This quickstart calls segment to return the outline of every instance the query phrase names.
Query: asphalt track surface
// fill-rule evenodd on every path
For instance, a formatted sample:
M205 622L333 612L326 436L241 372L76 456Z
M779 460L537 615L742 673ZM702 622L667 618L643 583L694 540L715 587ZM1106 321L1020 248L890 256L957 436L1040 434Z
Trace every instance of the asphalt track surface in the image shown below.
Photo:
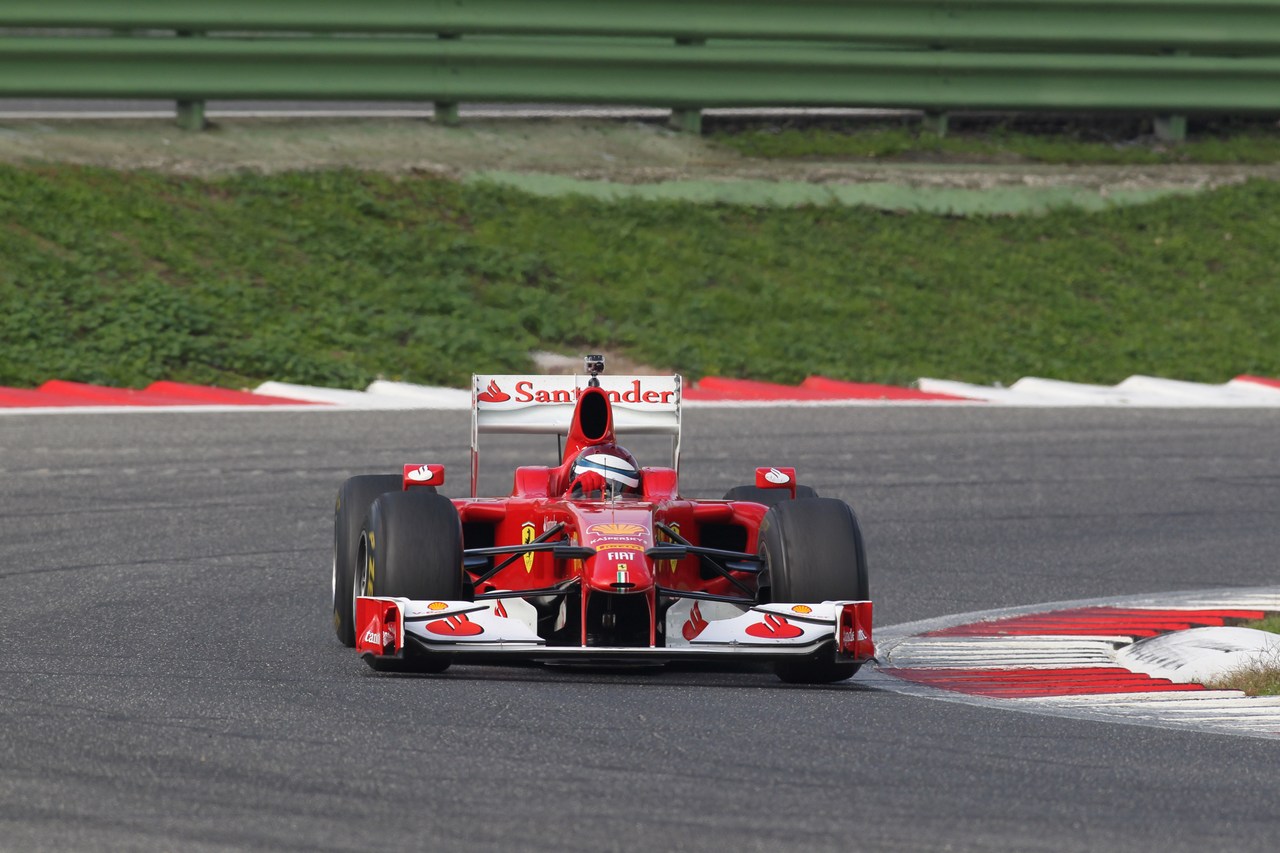
M328 616L332 495L344 476L410 462L444 461L460 494L468 430L467 413L278 413L13 416L0 422L0 586L4 659L0 672L0 849L7 850L1104 850L1275 850L1280 742L1001 711L875 690L859 680L821 689L794 688L758 670L629 672L457 667L440 677L379 677L334 639ZM756 464L793 464L818 491L854 502L866 531L878 625L988 608L1144 592L1274 584L1280 548L1280 428L1267 411L1039 410L965 408L690 410L686 416L685 493L710 497L747 480ZM501 490L512 464L546 459L547 447L494 440L483 491Z

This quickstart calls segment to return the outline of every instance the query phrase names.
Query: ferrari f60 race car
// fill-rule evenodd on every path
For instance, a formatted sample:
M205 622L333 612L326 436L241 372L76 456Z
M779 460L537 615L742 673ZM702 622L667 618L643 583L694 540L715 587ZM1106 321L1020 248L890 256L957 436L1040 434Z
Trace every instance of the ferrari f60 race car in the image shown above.
M732 488L721 501L682 498L678 488L682 379L678 376L602 377L603 360L589 355L586 376L482 375L473 377L471 497L449 499L436 490L444 481L444 466L430 462L406 464L400 474L355 476L341 485L336 502L333 568L333 621L338 637L376 670L440 672L456 662L511 659L608 665L687 660L752 659L769 662L782 681L822 684L846 679L875 654L863 537L849 505L798 485L792 467L757 467L753 484ZM510 496L477 498L480 435L500 432L557 434L563 446L558 465L517 467ZM616 439L626 433L671 435L672 467L640 467Z

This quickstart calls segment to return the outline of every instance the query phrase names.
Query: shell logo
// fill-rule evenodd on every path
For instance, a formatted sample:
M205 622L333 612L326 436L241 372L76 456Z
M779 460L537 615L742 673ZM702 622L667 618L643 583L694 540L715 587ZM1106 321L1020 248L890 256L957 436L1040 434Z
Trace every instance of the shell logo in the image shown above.
M641 525L628 523L603 523L589 526L587 531L601 535L616 535L620 536L635 535L640 535L645 532L645 528Z
M438 611L447 609L448 605L446 603L438 601L428 603L428 610L434 611Z
M791 608L794 613L804 615L812 612L812 608L806 605L800 604L801 605L796 605Z

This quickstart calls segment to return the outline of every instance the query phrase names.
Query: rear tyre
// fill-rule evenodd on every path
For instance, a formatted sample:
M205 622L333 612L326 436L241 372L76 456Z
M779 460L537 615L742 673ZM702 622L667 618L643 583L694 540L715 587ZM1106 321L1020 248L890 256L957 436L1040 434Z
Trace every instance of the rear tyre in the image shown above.
M450 500L438 494L415 488L411 491L383 494L371 503L361 539L356 578L356 594L414 599L459 600L464 598L462 529L458 512ZM375 668L435 672L443 671L452 663L452 656L432 655L393 662L375 662Z
M840 500L825 498L799 498L778 503L767 512L761 524L759 552L763 559L764 573L761 579L761 601L820 602L826 600L869 600L869 592L864 543L856 517L849 505ZM858 670L860 664L835 661L833 645L814 659L781 662L775 665L775 672L784 682L819 684L846 680Z
M771 507L791 498L790 492L785 489L764 489L754 485L742 485L730 489L724 496L724 500L749 501ZM810 486L796 484L796 499L817 497L816 491Z
M332 582L333 623L337 636L344 645L351 647L355 642L353 583L357 554L362 526L370 505L379 494L402 489L402 481L400 475L363 475L352 477L345 481L338 491L335 507Z

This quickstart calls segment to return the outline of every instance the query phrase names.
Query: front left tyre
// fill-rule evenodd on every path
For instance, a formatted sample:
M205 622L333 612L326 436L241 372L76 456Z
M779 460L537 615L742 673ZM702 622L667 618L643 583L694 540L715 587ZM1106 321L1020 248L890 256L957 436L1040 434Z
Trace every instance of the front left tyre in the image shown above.
M835 600L870 600L864 542L857 519L851 507L843 501L829 498L798 498L778 503L767 512L760 526L759 549L764 571L761 581L762 600L777 602L817 602ZM814 659L780 662L774 666L780 680L790 683L823 684L849 679L857 670L860 664L834 660L834 647L828 647Z

